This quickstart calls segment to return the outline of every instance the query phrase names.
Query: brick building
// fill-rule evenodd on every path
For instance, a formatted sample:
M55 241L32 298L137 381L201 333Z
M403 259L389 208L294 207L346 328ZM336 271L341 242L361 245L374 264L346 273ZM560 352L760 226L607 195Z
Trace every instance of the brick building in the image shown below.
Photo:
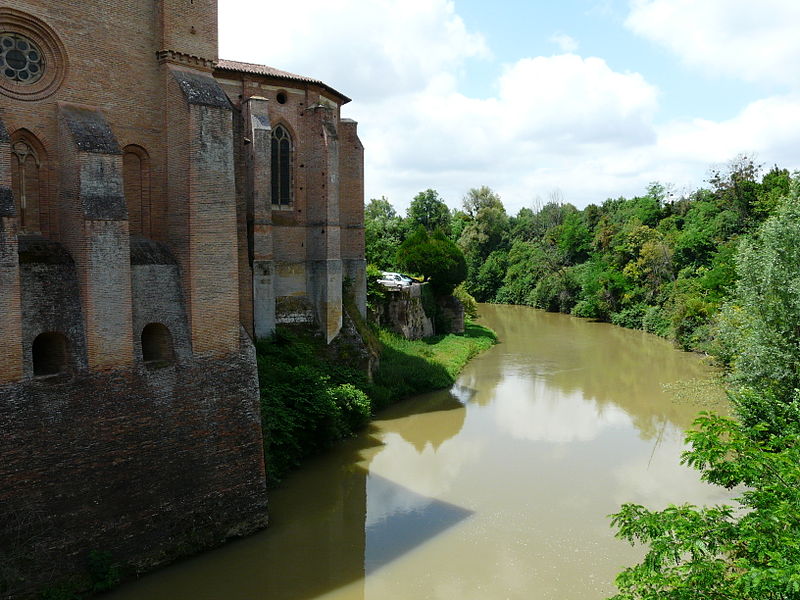
M343 283L349 280L360 310L365 308L363 228L363 153L354 122L339 117L347 98L322 82L259 65L217 60L217 0L86 0L78 4L45 0L0 1L0 596L34 571L42 580L80 566L88 549L101 549L142 569L266 524L266 497L253 338L268 336L278 322L315 323L329 342L341 328ZM25 544L10 544L22 531Z

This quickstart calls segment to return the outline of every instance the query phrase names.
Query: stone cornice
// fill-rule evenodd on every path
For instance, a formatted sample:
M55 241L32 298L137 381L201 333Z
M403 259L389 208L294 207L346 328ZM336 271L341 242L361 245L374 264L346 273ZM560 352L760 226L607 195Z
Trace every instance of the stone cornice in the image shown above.
M159 64L170 63L183 65L210 72L215 68L216 61L172 50L164 49L155 53L158 60Z

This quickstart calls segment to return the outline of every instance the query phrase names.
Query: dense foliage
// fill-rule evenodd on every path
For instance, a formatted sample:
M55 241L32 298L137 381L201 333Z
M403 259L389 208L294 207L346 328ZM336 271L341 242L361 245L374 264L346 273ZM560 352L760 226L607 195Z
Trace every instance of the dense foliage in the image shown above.
M430 234L421 224L415 231L404 240L397 251L396 260L399 265L406 270L423 276L431 285L438 294L450 294L456 286L465 280L467 273L467 268L464 256L454 242L447 238L440 228Z
M648 552L641 563L622 572L616 579L620 592L613 600L688 600L697 598L727 600L800 599L800 446L796 435L777 436L766 439L730 419L704 414L695 423L700 429L687 434L691 449L684 454L684 462L701 470L703 480L726 487L740 486L739 507L725 506L701 507L672 505L661 511L651 511L640 505L627 504L613 518L613 524L619 528L618 538L648 544Z
M367 258L382 268L418 270L399 249L423 227L429 234L438 228L463 251L467 269L465 290L478 301L522 304L641 329L675 340L681 348L715 352L716 316L736 285L734 258L739 242L780 209L793 181L789 172L775 167L761 177L760 168L744 155L711 172L708 187L678 196L659 184L651 184L642 197L609 199L581 210L557 200L520 210L515 217L507 214L499 196L486 186L469 190L463 199L463 210L454 210L445 218L444 203L433 189L416 195L405 218L399 217L385 198L370 201L366 210Z

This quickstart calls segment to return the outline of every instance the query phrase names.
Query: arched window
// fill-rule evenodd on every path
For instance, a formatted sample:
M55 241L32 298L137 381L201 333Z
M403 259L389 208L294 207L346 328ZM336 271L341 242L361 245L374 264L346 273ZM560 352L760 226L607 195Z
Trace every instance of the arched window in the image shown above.
M41 159L31 144L22 139L12 143L12 184L19 225L23 231L39 231L40 227L39 216L41 188L41 179L40 175Z
M45 332L37 336L33 342L32 348L33 370L34 376L48 376L63 373L68 370L69 362L69 344L66 336L58 332Z
M291 169L292 147L292 141L288 131L283 126L279 125L273 129L271 141L271 178L272 204L279 206L290 206L292 199Z
M157 368L170 365L175 361L172 338L168 328L162 324L158 323L150 323L144 327L141 336L141 343L143 360L149 368Z
M124 193L128 209L130 233L147 237L151 237L150 175L148 154L143 148L133 145L128 145L123 150L123 171Z

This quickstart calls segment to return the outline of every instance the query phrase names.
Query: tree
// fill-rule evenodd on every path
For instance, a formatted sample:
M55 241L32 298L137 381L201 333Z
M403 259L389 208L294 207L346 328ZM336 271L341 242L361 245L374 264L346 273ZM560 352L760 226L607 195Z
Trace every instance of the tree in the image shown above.
M476 217L481 209L493 207L498 208L505 212L504 208L499 195L494 192L487 186L482 186L479 188L471 188L464 197L462 202L465 213L471 217Z
M453 289L466 278L466 262L463 254L456 244L446 237L440 229L430 234L421 224L401 245L397 253L397 262L404 268L411 272L423 275L426 281L430 280L431 285L437 294L443 295L452 293Z
M365 253L367 262L373 264L382 269L393 268L395 256L403 237L403 219L397 215L395 210L386 198L371 199L365 208Z
M743 229L752 218L758 199L760 188L757 178L762 165L756 164L752 156L741 154L728 163L725 168L712 169L708 182L712 185L717 202L721 208L735 211L739 217Z
M501 204L482 207L477 214L464 228L458 242L464 253L474 257L482 263L491 253L499 248L508 229L508 218L504 208Z
M791 193L774 215L765 221L751 238L741 241L736 264L738 279L733 297L725 307L721 316L721 337L732 346L728 351L733 358L733 378L735 383L753 388L760 392L771 392L789 402L796 389L800 389L800 329L797 324L800 313L800 188L800 182L794 181Z
M698 430L686 434L691 449L684 453L682 462L700 470L704 481L729 488L743 485L744 489L736 500L741 508L729 506L697 507L686 504L679 506L672 505L661 511L651 511L640 505L626 504L612 518L612 525L618 528L617 537L633 543L640 542L648 545L646 556L641 563L620 573L615 581L620 591L612 600L763 600L795 600L800 597L800 444L797 435L763 438L757 425L754 431L728 418L704 414L694 422Z
M409 229L412 231L419 226L423 226L428 232L433 232L438 228L445 232L449 231L451 215L446 203L441 199L437 191L429 189L422 192L418 193L411 202L407 212L407 219L409 222Z

